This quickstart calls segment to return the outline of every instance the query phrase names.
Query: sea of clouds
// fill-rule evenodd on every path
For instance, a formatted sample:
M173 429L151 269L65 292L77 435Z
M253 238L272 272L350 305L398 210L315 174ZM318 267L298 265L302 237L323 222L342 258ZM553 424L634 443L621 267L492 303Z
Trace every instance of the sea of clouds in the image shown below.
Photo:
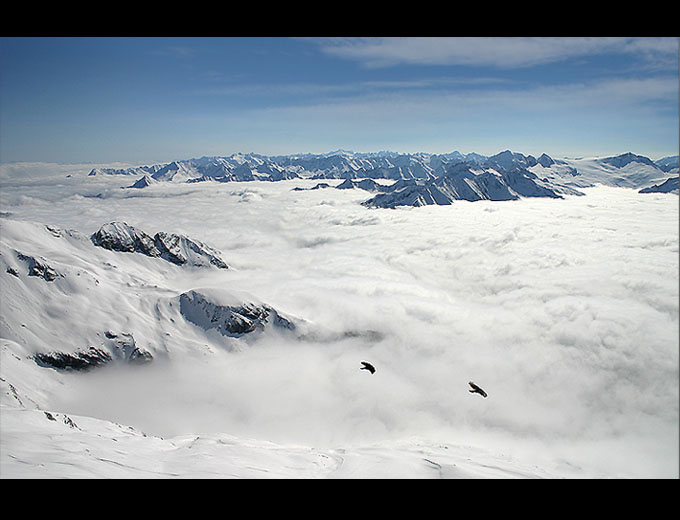
M302 339L271 332L233 349L221 348L219 337L196 334L209 347L206 351L134 369L107 369L73 377L62 394L51 397L56 409L113 420L162 436L222 431L244 437L321 446L346 446L415 436L460 443L481 442L598 467L604 472L633 467L642 475L678 475L678 196L671 194L640 194L630 189L600 187L585 189L585 197L468 202L416 208L368 209L359 204L372 195L361 190L291 190L296 186L312 187L316 181L168 184L142 189L120 189L134 180L60 173L24 182L16 175L0 192L1 210L13 217L91 233L110 220L123 220L152 234L160 230L186 234L219 249L231 269L215 278L202 274L195 279L169 280L167 284L186 291L191 283L251 293L283 313L304 320L317 332ZM467 392L470 379L488 391L488 399ZM368 360L378 368L374 376L359 370L361 360Z

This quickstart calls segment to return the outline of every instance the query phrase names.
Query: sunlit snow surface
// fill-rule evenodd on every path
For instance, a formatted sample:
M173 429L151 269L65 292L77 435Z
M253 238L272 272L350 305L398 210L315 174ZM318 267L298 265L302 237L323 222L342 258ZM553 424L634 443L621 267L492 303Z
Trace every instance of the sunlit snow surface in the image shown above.
M2 396L0 477L475 478L678 477L678 195L641 193L627 188L582 188L584 197L467 202L415 208L369 209L359 204L372 195L362 190L291 190L318 184L310 180L232 183L158 184L142 189L122 189L131 179L59 172L56 176L6 181L0 192L2 253L14 250L45 258L66 276L53 282L2 272ZM173 305L181 293L198 288L250 295L303 324L297 335L268 330L251 337L230 338L184 321ZM142 255L108 251L78 239L53 236L44 226L76 230L87 236L111 221L124 221L151 234L161 231L184 234L218 249L230 269L188 269ZM74 350L97 344L106 330L131 334L155 359L142 367L102 367L86 373L65 373L36 365L29 355L51 349ZM486 390L488 399L468 392L470 379ZM359 370L362 359L377 366L375 375Z

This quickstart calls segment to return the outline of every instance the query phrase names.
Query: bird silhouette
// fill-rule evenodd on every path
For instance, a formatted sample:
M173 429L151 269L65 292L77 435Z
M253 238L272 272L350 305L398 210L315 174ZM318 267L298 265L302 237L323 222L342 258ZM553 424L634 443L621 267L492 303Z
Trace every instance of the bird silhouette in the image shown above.
M371 372L371 374L375 373L375 367L371 364L367 362L363 361L361 361L361 362L363 366L359 369L362 370L367 370Z
M469 385L473 388L468 392L473 393L478 393L484 397L485 398L487 397L487 393L481 388L473 382L469 380Z

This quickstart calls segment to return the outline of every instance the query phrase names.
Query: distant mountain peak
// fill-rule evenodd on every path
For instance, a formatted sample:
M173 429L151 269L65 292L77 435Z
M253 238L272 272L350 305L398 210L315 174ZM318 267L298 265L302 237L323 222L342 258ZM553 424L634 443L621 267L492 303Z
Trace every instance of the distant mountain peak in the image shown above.
M544 167L548 168L549 167L556 163L555 162L551 157L544 153L537 159L537 163Z
M633 162L641 163L642 164L646 164L650 166L657 167L655 163L650 159L648 157L635 154L631 152L626 152L626 153L615 156L605 158L600 160L603 162L617 168L621 168Z

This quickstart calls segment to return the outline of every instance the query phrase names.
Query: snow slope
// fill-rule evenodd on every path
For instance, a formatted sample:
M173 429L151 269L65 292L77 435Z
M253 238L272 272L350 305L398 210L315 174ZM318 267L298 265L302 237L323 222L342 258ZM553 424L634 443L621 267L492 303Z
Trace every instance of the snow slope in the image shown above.
M388 442L349 449L321 449L300 445L282 444L221 434L179 436L168 439L147 435L133 428L102 420L59 413L4 407L3 412L3 445L2 478L240 478L274 479L349 478L557 478L571 475L568 465L551 472L507 456L471 446L449 446L416 439L399 442Z
M62 171L56 176L6 183L1 191L0 246L0 473L1 477L477 478L678 477L678 196L603 186L583 189L585 196L471 202L391 210L367 208L365 190L308 190L317 180L295 179L272 183L155 183L141 190L129 189L130 177L78 174L66 179ZM181 265L138 252L110 250L93 244L90 236L109 222L126 222L150 236L163 231L187 237L217 250L229 269L210 265ZM35 353L74 352L91 347L111 353L112 361L85 371L55 369L35 362ZM139 365L116 353L131 338L152 360ZM252 321L237 333L223 334L212 325L242 319ZM182 294L201 294L194 311L182 312ZM470 378L489 392L487 400L467 391ZM375 375L359 370L361 360L370 360L377 368ZM274 326L278 315L295 327Z
M630 153L626 153L618 156L598 158L561 159L547 167L537 164L529 169L538 176L553 181L557 180L575 187L584 187L600 185L641 189L666 180L674 174L666 172L648 158Z

